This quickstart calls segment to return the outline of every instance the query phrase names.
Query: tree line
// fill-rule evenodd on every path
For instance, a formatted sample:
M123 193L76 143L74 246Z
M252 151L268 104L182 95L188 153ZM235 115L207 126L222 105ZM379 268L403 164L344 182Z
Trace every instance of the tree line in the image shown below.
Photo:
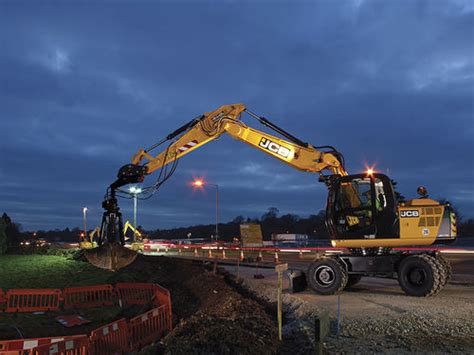
M305 234L309 235L312 239L329 239L329 234L325 225L325 211L321 211L316 215L311 215L305 218L292 214L279 215L279 211L276 207L271 207L259 218L254 218L238 216L228 223L219 223L218 228L219 240L230 241L235 237L240 236L240 225L246 223L257 223L261 225L262 232L264 240L270 240L272 234L286 233ZM148 231L148 235L154 239L178 239L191 237L192 238L205 238L207 239L216 234L216 228L215 224L210 224L206 225L197 225L193 226L168 229L159 229Z
M261 225L264 240L270 240L272 234L285 233L307 234L312 239L329 239L329 234L325 224L325 210L321 211L317 214L303 217L293 214L280 214L278 208L270 207L261 217L257 218L238 216L226 223L219 223L218 227L220 240L229 241L240 235L240 225L246 223L257 223ZM76 243L82 231L79 227L53 230L23 231L20 224L14 221L4 212L0 219L0 254L5 253L8 248L17 247L23 240L42 239L52 242L65 242ZM165 229L146 230L139 225L138 229L146 236L153 239L171 239L198 238L208 239L216 234L215 229L215 224L209 224ZM468 237L474 237L474 218L464 219L460 218L458 222L458 235Z

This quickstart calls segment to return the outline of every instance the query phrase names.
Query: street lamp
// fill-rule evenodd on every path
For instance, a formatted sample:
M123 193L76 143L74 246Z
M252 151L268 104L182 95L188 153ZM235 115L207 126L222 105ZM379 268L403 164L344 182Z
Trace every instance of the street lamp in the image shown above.
M83 213L83 220L84 232L85 240L87 240L87 213L88 209L89 208L85 207L82 209Z
M218 185L216 184L205 182L203 180L199 179L192 182L192 185L198 188L202 188L205 186L211 186L216 188L216 215L215 213L216 221L216 225L215 229L216 231L216 235L215 239L217 242L218 238L218 216L219 218L218 211L218 194L219 188L218 190Z
M137 229L136 231L137 225L137 197L142 191L142 189L138 187L134 186L133 186L129 188L130 193L133 195L134 203L134 224L133 222L134 230L134 236L133 240L135 243L136 239L136 235Z

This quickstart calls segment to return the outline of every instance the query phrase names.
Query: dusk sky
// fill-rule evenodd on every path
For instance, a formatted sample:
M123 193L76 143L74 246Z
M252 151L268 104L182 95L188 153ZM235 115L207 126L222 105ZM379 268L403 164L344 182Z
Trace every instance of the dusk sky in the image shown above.
M0 117L1 121L0 158L0 213L5 211L26 230L73 227L82 225L82 207L89 207L89 227L98 225L102 212L101 203L106 187L115 179L118 168L129 162L137 149L148 147L194 117L225 104L241 102L304 141L317 145L333 145L344 154L350 173L362 172L368 164L397 181L400 192L408 198L415 197L418 185L426 186L431 197L449 199L465 217L474 217L474 1L361 1L20 1L0 1ZM223 137L182 158L175 174L151 199L139 202L138 223L146 229L214 223L214 190L194 191L187 185L193 177L203 177L220 186L221 220L228 221L239 215L259 217L272 205L284 213L307 216L325 208L326 186L317 181L318 176L296 170L230 137ZM120 200L125 219L132 219L132 201ZM250 126L261 129L255 120L246 120ZM155 180L150 175L147 185Z

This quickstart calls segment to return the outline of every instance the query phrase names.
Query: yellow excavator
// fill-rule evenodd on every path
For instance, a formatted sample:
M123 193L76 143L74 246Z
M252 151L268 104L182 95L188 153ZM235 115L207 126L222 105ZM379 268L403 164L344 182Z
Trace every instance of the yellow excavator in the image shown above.
M242 104L225 105L195 118L170 134L164 139L147 149L140 149L130 163L120 168L116 181L108 188L103 204L105 210L98 243L101 247L89 251L87 256L90 262L99 267L115 270L130 264L136 256L134 252L120 246L124 245L122 220L116 197L127 197L121 186L143 182L146 176L159 170L158 179L154 184L143 189L144 194L152 194L172 175L180 158L225 134L245 143L301 171L318 174L319 178L328 188L326 222L333 246L347 248L348 252L339 256L321 255L312 262L307 271L307 281L314 291L320 294L333 294L358 282L362 276L397 277L402 288L407 294L415 296L429 296L437 293L450 277L450 265L439 253L426 251L415 253L396 251L392 248L408 246L425 246L454 241L456 237L456 218L453 208L447 203L441 203L429 198L425 188L419 187L420 198L398 202L390 177L370 170L361 174L349 175L345 169L343 155L331 146L314 146L295 137L265 118L253 113ZM251 117L283 138L250 127L241 119L244 114ZM164 150L153 156L152 151L165 143Z
M141 232L137 229L127 220L124 225L123 232L125 242L126 241L132 239L131 249L136 251L143 250L143 236ZM97 239L101 232L100 226L95 228L89 233L89 237L90 238L86 239L82 236L79 243L79 249L89 249L97 247ZM127 233L130 229L133 233L131 237L127 237Z
M132 240L131 247L132 250L137 251L143 251L143 238L144 240L143 234L128 221L126 221L124 225L124 229L123 232L125 240L130 239ZM128 230L131 230L133 234L129 237L127 235Z
M81 237L79 243L79 248L82 249L88 249L92 248L97 247L95 240L100 233L100 227L97 227L89 233L88 238L88 239L84 237L84 233L81 233Z

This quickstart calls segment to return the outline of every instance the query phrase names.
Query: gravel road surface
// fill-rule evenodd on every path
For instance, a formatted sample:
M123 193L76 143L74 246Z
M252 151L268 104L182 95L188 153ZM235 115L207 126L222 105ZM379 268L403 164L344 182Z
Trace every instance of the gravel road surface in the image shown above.
M331 353L439 353L474 353L474 287L469 282L463 283L464 278L458 274L456 281L448 285L435 297L424 298L408 297L401 290L396 280L372 278L363 278L360 283L340 294L340 331L337 337L337 326L338 296L319 296L309 290L294 294L290 293L288 278L284 278L283 300L286 317L283 333L287 346L282 349L283 353L301 354L310 352L314 347L314 318L327 311L331 320L331 335L325 340L324 349ZM263 274L265 279L255 279L256 268L240 267L240 275L244 286L260 297L272 302L276 302L277 275L272 269L259 269L258 273ZM225 266L226 271L236 274L236 266Z

